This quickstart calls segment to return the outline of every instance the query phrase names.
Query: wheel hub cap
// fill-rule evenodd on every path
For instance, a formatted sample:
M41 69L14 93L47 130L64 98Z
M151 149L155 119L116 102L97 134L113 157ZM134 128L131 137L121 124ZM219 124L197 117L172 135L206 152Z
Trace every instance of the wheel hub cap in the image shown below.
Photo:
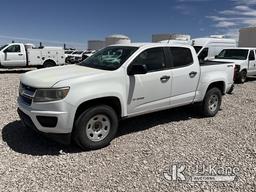
M213 95L210 97L209 104L209 108L212 112L216 111L216 108L217 110L219 100L217 95Z
M101 141L106 138L110 131L111 123L110 124L110 119L105 115L95 115L90 119L86 125L86 134L88 138L92 141L97 142Z

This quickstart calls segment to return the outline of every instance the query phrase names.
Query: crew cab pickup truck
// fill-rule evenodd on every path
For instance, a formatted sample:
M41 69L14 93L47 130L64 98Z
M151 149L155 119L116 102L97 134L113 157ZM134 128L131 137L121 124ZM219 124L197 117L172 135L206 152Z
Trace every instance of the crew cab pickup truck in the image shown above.
M64 49L60 47L51 47L37 48L33 48L29 45L27 45L20 43L11 43L0 48L0 66L9 68L14 67L50 67L58 65L63 65L65 64L65 60Z
M256 75L256 59L255 54L256 48L232 48L228 49L225 49L221 51L219 55L217 55L213 61L220 62L231 62L235 64L239 67L238 68L236 76L235 81L239 83L244 83L246 80L247 76L252 76Z
M79 64L42 69L26 73L21 76L18 101L18 112L25 125L38 131L45 134L50 135L63 143L69 143L72 137L78 145L85 149L96 149L104 147L109 144L117 132L119 120L157 111L196 103L200 104L198 110L208 117L212 117L216 115L220 108L223 95L231 88L233 81L234 66L229 64L200 66L194 47L187 45L151 44L134 44L115 45L107 47L99 51Z

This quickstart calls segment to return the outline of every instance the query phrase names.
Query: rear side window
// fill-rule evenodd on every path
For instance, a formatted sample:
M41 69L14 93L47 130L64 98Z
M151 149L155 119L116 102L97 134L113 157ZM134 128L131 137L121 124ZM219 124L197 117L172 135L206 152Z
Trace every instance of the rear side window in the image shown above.
M187 66L193 63L193 57L190 49L189 48L175 47L170 47L173 58L173 64L175 68L186 66Z
M135 65L141 64L141 65L145 64L150 72L155 71L163 70L164 69L166 65L165 60L163 48L152 48L145 51L144 51L136 57L132 64L137 64Z
M250 51L249 58L249 60L255 60L255 56L253 51Z

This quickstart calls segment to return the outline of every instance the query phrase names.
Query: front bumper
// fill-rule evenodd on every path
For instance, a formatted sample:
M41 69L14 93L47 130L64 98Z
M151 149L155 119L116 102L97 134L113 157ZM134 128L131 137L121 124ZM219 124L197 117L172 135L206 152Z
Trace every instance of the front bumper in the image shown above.
M72 132L73 126L73 122L75 114L75 108L71 105L62 100L60 101L45 103L33 103L33 101L31 105L26 104L19 96L18 101L18 112L21 119L26 126L46 135L55 138L58 142L67 144L66 140L70 140L70 136ZM54 119L54 123L46 121L50 119Z
M46 133L41 132L37 129L35 125L29 116L24 113L18 108L17 111L21 120L25 126L49 138L62 144L63 144L67 145L71 143L71 133L63 134Z

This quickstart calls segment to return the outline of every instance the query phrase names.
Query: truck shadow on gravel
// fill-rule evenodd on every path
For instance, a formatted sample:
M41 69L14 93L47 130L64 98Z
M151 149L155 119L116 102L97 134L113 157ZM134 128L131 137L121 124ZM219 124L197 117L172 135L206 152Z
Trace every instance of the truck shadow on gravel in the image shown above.
M251 76L246 78L248 79L245 81L251 82L256 81L256 76Z
M23 125L21 121L15 121L6 125L2 130L2 138L4 142L6 142L9 147L16 152L35 156L51 155L53 156L62 155L66 153L79 153L83 151L74 144L67 146L59 144L27 128ZM201 118L195 106L187 106L185 107L179 108L163 111L141 116L129 119L124 120L120 122L120 127L116 137L120 137L129 134L146 130L151 129L156 129L155 126L168 123L173 122L188 120L192 118Z

